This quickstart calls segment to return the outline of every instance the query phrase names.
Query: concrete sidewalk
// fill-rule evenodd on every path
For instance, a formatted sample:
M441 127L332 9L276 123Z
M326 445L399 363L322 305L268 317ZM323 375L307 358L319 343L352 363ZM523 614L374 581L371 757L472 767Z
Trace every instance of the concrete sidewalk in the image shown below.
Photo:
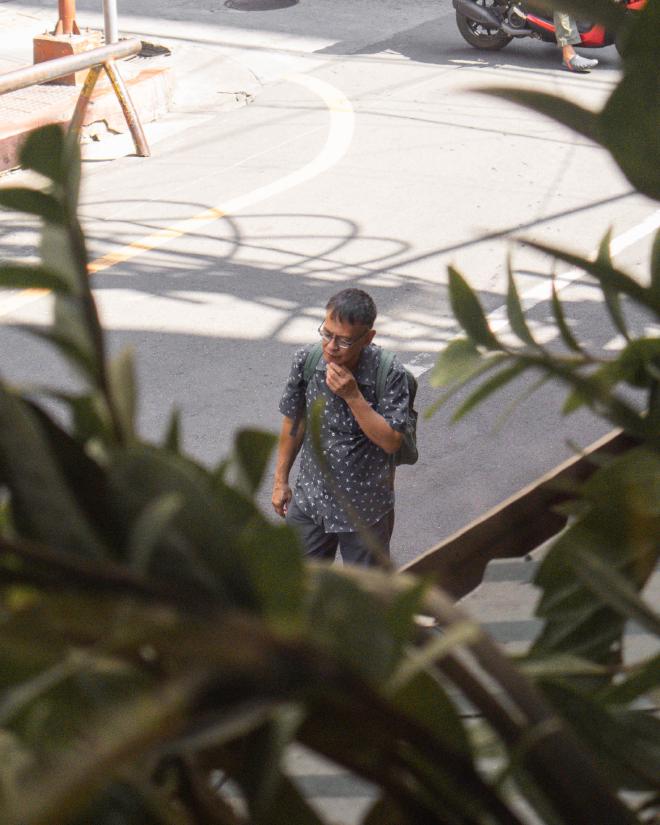
M169 46L135 32L145 45L141 54L119 62L121 74L143 125L156 121L173 109L208 112L244 104L256 93L259 83L250 71L233 60L205 55L204 49L176 42ZM29 131L48 123L70 121L81 87L43 84L0 95L0 173L16 167L21 144ZM57 13L51 9L23 8L16 4L6 3L0 6L0 75L32 64L33 37L54 29ZM88 108L82 142L99 141L108 136L128 131L121 109L107 78L102 73ZM91 29L103 24L97 15L77 16L82 31L89 21Z

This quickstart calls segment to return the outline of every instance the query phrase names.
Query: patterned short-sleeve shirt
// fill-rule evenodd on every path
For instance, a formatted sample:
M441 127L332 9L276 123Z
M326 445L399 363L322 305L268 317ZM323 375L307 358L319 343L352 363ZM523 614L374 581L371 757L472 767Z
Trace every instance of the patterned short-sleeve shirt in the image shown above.
M279 405L281 414L295 420L305 418L317 398L322 398L324 402L321 430L323 453L334 482L329 484L319 466L311 440L310 427L306 426L300 458L300 467L294 491L295 501L303 512L328 532L352 532L357 529L351 516L352 510L367 527L375 523L394 507L394 468L392 457L367 437L360 428L347 403L329 389L326 383L326 363L322 356L308 383L304 381L304 364L312 346L307 346L295 352L289 378ZM405 371L398 359L394 358L380 403L376 402L376 377L381 354L381 348L369 343L362 351L355 373L355 378L364 397L393 429L403 433L407 424L409 395Z

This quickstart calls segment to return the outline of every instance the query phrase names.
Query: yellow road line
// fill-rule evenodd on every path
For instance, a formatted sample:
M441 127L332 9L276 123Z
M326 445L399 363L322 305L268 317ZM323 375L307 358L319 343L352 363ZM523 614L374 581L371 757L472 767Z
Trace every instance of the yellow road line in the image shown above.
M277 180L244 194L216 207L209 208L198 214L152 233L121 248L89 263L88 270L90 274L98 273L143 254L161 247L170 240L187 235L203 226L240 211L310 180L325 172L341 160L350 147L354 128L354 110L349 100L334 86L317 78L304 75L290 75L287 79L305 87L320 97L330 113L330 126L324 147L312 161L299 169ZM0 317L49 294L46 290L28 289L0 301Z

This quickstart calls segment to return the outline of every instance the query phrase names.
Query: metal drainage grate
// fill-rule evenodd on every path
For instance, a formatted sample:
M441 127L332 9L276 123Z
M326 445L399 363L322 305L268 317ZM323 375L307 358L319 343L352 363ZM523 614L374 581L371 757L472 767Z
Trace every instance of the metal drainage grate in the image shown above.
M267 11L280 9L296 5L300 0L226 0L225 7L235 10L242 11Z

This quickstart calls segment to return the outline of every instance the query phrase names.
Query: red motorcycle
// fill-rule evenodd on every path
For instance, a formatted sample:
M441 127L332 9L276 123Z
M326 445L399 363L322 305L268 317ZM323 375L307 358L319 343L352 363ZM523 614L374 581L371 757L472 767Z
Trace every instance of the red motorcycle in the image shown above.
M524 0L453 0L453 5L456 10L456 22L461 35L473 47L484 50L498 50L504 48L515 38L531 37L550 43L556 43L555 28L552 17L548 17L546 12L534 11L533 3L529 3ZM577 27L581 37L580 48L599 48L614 44L620 52L618 37L600 25L589 22L577 21ZM638 11L645 5L646 0L624 0L623 4L628 11Z

